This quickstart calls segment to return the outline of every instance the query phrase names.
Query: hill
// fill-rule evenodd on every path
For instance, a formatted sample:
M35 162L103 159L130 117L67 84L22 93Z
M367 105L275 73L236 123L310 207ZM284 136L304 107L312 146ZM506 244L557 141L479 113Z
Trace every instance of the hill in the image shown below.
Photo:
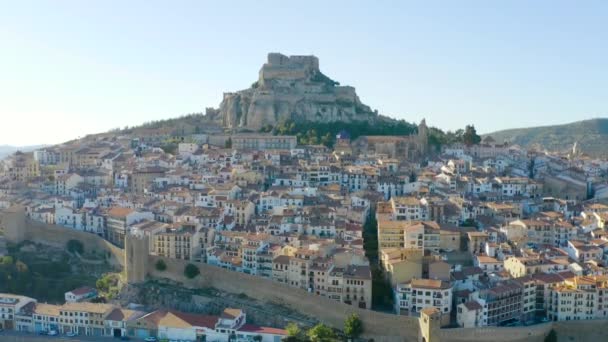
M484 135L485 136L491 136L498 142L505 141L525 147L530 147L538 145L550 151L564 151L572 148L575 142L579 150L592 156L603 157L608 156L608 122L608 118L595 118L561 125L545 126L526 128L504 130Z
M249 88L235 92L226 92L218 108L206 108L204 113L194 113L176 118L149 122L139 126L110 131L109 134L131 134L136 136L159 135L166 135L177 138L192 134L230 132L259 132L296 135L299 143L333 145L337 132L346 131L353 138L363 135L399 135L404 136L417 133L417 125L403 120L398 120L382 114L361 102L354 87L341 85L321 72L319 66L319 59L314 56L288 56L278 53L269 53L259 72L259 77ZM453 132L446 132L434 127L429 127L429 143L436 151L440 146L461 141L463 136ZM168 143L175 145L174 139L167 139Z
M278 53L270 53L265 64L260 68L259 77L249 88L235 92L225 93L218 112L216 118L225 128L258 130L262 127L288 121L301 122L371 122L377 119L378 114L369 107L361 102L355 91L355 87L341 85L321 72L319 68L319 59L314 56L288 56Z
M45 146L46 145L25 146L18 147L14 146L4 145L0 145L0 160L3 159L13 153L17 151L28 152L32 151Z

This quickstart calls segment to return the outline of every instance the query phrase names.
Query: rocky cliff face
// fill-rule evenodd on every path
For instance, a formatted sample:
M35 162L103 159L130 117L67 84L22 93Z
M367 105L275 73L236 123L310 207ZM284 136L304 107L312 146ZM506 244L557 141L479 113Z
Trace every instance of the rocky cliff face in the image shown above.
M340 85L320 72L318 58L314 56L287 56L277 53L269 53L267 62L261 68L258 79L251 88L233 93L225 93L216 117L227 128L244 128L256 130L267 125L273 125L287 120L302 121L335 122L372 121L377 118L377 113L373 112L369 107L361 103L353 87Z

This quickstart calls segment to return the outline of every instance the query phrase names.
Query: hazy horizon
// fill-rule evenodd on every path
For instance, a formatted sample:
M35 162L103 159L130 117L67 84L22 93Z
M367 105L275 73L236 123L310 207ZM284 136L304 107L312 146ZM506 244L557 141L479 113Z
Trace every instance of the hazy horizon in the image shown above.
M608 89L608 70L606 63L608 33L604 23L608 13L608 3L598 1L579 4L562 1L487 3L474 1L424 4L379 2L370 7L368 3L311 1L303 4L268 1L257 2L223 3L132 1L78 2L25 1L6 3L0 15L0 43L6 53L0 54L0 113L3 119L0 145L22 146L57 143L118 127L138 125L144 122L179 116L219 105L223 92L247 88L255 80L268 52L316 55L325 74L345 85L354 86L362 102L385 115L414 122L426 117L428 124L450 131L473 123L480 134L510 128L552 125L608 116L605 95Z

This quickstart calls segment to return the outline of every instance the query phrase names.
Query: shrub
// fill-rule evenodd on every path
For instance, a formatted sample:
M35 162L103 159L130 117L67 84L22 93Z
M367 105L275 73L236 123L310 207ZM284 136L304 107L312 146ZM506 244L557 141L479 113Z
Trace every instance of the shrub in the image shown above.
M321 323L320 323L315 326L309 330L308 329L307 335L312 342L317 342L334 341L336 338L334 331L329 327Z
M67 249L70 253L74 253L83 254L84 252L84 246L82 242L78 240L77 240L72 239L67 242Z
M344 332L348 337L352 338L356 338L362 334L363 330L363 324L361 320L357 314L352 314L346 318L344 324Z
M158 260L155 265L155 268L159 271L164 271L168 268L167 267L166 263L162 260Z
M184 274L187 278L192 279L194 278L200 274L200 270L195 265L191 264L187 264L184 269Z
M13 264L13 258L10 256L3 256L5 257L0 257L0 264L6 265L10 265Z
M549 333L545 338L544 341L547 342L557 342L557 335L555 330L553 329L551 329Z

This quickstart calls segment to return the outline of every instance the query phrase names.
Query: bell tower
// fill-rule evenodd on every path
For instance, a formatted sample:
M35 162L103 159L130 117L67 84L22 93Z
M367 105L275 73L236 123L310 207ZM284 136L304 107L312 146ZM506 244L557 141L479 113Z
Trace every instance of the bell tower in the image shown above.
M418 126L418 133L417 138L419 146L419 151L421 155L426 155L428 152L428 143L429 135L428 128L426 124L426 120L423 118Z

